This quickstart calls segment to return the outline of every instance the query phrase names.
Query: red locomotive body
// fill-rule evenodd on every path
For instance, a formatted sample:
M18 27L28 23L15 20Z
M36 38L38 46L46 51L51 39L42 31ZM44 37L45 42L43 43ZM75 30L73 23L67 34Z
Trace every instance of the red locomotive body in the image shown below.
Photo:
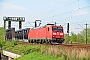
M28 36L29 42L35 42L46 43L44 42L51 43L56 43L54 42L59 43L65 42L64 41L64 34L63 27L61 26L56 26L53 24L47 24L47 25L41 28L37 28L29 30L29 32Z

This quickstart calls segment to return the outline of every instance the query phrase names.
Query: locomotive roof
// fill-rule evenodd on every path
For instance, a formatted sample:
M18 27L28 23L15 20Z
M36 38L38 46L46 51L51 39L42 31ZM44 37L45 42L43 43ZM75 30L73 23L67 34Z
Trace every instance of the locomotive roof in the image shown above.
M60 26L63 27L61 25L59 26L60 25L56 26L54 25L56 24L47 24L41 27L32 28L31 30L36 29L43 28L51 26L56 27L60 27Z
M46 24L49 25L56 25L54 24Z

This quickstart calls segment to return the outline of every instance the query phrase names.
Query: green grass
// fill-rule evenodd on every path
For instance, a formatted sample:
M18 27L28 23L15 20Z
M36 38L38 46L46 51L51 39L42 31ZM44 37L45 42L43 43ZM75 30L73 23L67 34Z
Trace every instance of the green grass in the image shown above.
M18 45L14 42L5 42L7 43L3 46L3 50L4 48L5 50L13 52L19 54L25 54L21 57L14 60L63 60L63 57L57 57L49 55L45 55L44 53L47 49L47 47L45 46L41 47L43 46L35 45L36 46L28 45ZM42 53L41 51L42 49Z
M3 47L5 50L13 52L19 54L24 54L25 55L32 52L40 52L40 46L36 46L26 45L16 45L14 46L5 46Z
M42 45L20 45L16 44L16 41L11 41L13 42L6 42L2 45L2 49L13 52L14 53L19 54L24 56L21 57L14 60L88 60L88 58L86 57L82 58L78 58L74 57L76 58L72 57L68 57L67 54L68 53L63 53L65 54L61 53L57 54L59 55L55 55L55 52L49 53L45 52L48 50L48 47L44 45L40 46ZM56 57L55 58L55 56L56 56Z
M32 52L34 53L30 53L21 57L14 59L17 60L64 60L63 57L57 57L49 55L41 54L42 53Z

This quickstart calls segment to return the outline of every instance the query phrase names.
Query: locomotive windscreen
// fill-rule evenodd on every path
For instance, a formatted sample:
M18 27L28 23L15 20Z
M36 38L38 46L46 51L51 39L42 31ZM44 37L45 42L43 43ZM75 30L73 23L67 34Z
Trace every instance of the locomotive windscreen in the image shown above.
M57 30L61 32L63 32L63 28L58 27Z
M63 28L61 27L53 27L52 30L55 31L63 32Z

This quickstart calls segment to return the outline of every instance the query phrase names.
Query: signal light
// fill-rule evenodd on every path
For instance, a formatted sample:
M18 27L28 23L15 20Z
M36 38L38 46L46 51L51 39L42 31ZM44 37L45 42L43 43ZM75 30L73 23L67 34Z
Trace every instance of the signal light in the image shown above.
M69 33L69 23L67 23L67 33Z
M11 28L11 21L8 21L8 29Z
M23 28L22 27L22 23L23 22L19 21L19 29Z

